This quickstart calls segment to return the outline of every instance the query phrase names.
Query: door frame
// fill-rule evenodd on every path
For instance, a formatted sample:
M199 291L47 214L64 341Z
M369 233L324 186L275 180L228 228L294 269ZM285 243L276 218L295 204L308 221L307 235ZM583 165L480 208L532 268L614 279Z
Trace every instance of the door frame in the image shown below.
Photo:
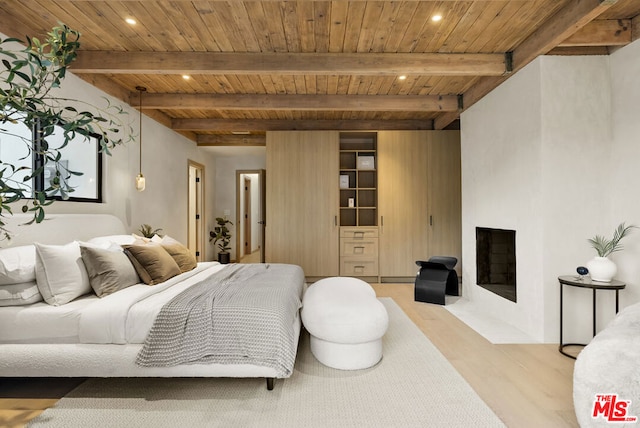
M240 248L245 249L242 245L241 238L239 231L242 223L241 212L241 205L240 201L243 196L242 189L244 185L244 180L242 180L242 174L257 174L259 182L258 184L260 205L259 209L254 206L253 213L259 212L261 219L259 223L261 224L261 231L260 262L265 263L265 234L266 196L265 188L266 173L266 169L255 169L253 170L236 170L236 229L239 233L236 233L236 249L237 259L240 260Z
M199 262L206 260L204 231L206 223L205 220L204 200L205 190L205 166L188 158L187 179L187 245ZM191 169L195 169L197 181L192 182L191 177ZM190 242L192 231L195 235L195 242ZM196 214L197 218L192 218L192 213ZM193 202L191 196L194 191L194 197Z
M243 189L244 213L240 214L248 217L242 219L242 230L244 234L244 244L242 248L244 255L250 254L253 250L252 243L252 234L251 230L252 228L251 221L252 207L251 203L252 193L251 188L252 182L251 177L245 174L244 179Z

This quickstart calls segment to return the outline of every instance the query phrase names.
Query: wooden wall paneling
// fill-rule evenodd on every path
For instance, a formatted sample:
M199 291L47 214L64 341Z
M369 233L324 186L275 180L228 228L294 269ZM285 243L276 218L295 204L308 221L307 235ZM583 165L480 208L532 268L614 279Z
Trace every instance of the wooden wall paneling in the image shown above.
M428 207L427 194L428 177L427 166L428 148L423 131L378 131L378 190L380 243L380 254L379 263L381 277L415 277L416 271L415 261L428 255Z
M339 227L337 223L339 196L338 178L339 174L339 134L334 131L276 131L267 133L266 154L267 183L266 196L267 211L266 226L266 262L298 264L302 267L307 277L337 276L339 271Z
M427 132L430 138L428 158L428 187L429 241L428 256L455 256L458 260L456 270L460 276L462 271L461 239L461 184L460 131L438 131L436 132Z

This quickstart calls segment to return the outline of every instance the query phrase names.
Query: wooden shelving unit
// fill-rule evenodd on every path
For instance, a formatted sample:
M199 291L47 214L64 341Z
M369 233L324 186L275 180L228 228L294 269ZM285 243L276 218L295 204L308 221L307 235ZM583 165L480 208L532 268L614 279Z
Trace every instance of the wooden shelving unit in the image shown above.
M340 203L340 226L377 226L377 132L346 132L340 134Z

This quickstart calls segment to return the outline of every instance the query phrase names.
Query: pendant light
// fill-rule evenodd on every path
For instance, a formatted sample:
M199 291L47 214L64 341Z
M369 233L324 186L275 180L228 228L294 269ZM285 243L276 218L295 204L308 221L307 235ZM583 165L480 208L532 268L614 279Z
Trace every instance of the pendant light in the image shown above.
M148 90L144 87L140 86L136 86L136 88L139 92L139 173L135 179L135 186L136 190L140 192L144 191L146 186L145 179L142 173L142 93Z

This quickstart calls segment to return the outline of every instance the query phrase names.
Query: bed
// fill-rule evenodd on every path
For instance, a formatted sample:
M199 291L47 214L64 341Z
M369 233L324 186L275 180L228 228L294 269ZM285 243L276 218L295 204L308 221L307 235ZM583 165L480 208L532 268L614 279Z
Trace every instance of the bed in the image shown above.
M0 376L7 377L247 377L266 378L268 389L273 389L274 379L290 377L293 369L301 326L299 314L304 288L304 274L299 266L275 264L237 265L222 265L216 262L205 262L150 286L140 282L100 297L90 292L57 305L41 301L32 303L0 307ZM114 216L98 214L52 215L43 224L15 227L26 219L18 215L9 220L9 227L18 231L11 242L10 247L21 247L35 242L57 246L67 245L72 240L89 243L107 241L112 237L128 236L121 221ZM202 323L218 327L205 334L198 330L188 346L207 347L196 360L190 354L176 360L177 351L157 348L160 343L178 340L178 347L186 348L187 339L173 337L161 329L183 315L166 309L177 300L194 300L187 295L198 289L209 290L213 287L223 290L214 297L205 297L200 300L228 303L202 314L207 319ZM252 288L259 293L271 293L274 300L267 308L254 306L267 299L263 296L246 297ZM159 356L146 358L154 346ZM46 300L46 295L42 289L39 276L37 285ZM1 294L9 286L0 284ZM278 331L277 336L270 337L271 331ZM218 348L228 347L218 354ZM3 268L0 256L0 275ZM185 331L195 328L188 325ZM163 356L168 361L158 361Z

